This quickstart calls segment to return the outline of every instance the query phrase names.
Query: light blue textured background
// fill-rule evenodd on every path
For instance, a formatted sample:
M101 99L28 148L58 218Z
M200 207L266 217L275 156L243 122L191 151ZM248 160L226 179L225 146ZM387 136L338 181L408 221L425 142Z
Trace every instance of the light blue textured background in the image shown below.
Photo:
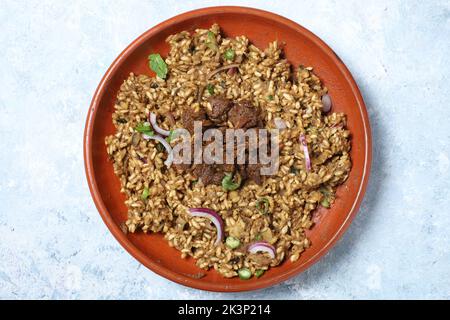
M373 131L374 145L373 169L368 191L359 214L348 231L335 248L318 263L301 275L280 285L265 290L231 295L198 291L169 282L143 267L119 246L102 222L90 197L83 168L82 141L86 113L95 88L109 65L125 46L150 27L178 13L205 6L223 4L223 1L152 1L134 0L112 1L9 1L0 1L0 298L94 298L98 299L175 298L251 298L302 299L325 298L450 298L450 62L450 1L276 1L230 1L226 3L258 7L278 13L298 22L318 35L336 51L352 72L360 87L367 104Z

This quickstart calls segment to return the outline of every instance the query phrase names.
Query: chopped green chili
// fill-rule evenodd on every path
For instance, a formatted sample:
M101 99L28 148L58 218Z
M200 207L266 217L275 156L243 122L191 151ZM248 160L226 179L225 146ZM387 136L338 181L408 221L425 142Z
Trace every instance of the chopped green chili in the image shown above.
M234 178L232 173L226 173L222 181L222 186L224 190L228 191L232 191L238 189L241 184L241 179L239 174L235 175L236 181L234 181Z
M259 269L255 271L255 276L258 278L262 276L265 272L265 270Z
M227 49L224 54L224 58L227 60L233 60L235 56L235 51L232 49Z
M256 207L261 213L266 214L269 212L270 207L270 203L268 199L266 198L259 198L256 203Z
M145 187L142 193L141 198L142 200L146 200L149 196L150 192L149 194L149 188L147 187Z
M215 91L215 89L214 85L210 84L208 84L207 87L207 89L210 95L214 95Z

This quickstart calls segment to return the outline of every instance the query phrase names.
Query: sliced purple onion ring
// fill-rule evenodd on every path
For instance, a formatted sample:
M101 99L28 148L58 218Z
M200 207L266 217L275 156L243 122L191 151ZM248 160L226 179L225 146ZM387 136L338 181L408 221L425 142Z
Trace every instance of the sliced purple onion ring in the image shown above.
M161 143L165 148L168 154L166 161L164 163L169 169L173 161L173 154L172 149L169 143L162 137L158 135L149 136L145 134L143 134L142 137L147 140L151 140L152 139L157 141Z
M207 79L209 79L215 75L216 74L222 71L234 68L236 68L240 67L240 64L238 63L234 64L231 64L220 67L219 68L212 71L207 75Z
M251 244L248 248L248 252L252 253L263 252L267 253L272 257L270 258L274 259L276 255L276 251L274 247L270 244L267 242L263 241L259 241Z
M306 139L304 135L302 133L299 138L301 145L302 143L305 160L306 170L309 171L311 170L311 162L309 153L308 148L306 141Z
M233 68L228 69L227 74L229 75L233 75L237 72L237 68L235 67Z
M150 113L149 116L149 121L154 130L158 133L164 136L169 136L170 132L169 130L162 129L162 128L158 126L157 122L157 118L155 113Z
M189 211L190 215L196 217L204 217L209 219L215 226L217 230L217 238L215 244L216 245L217 245L223 241L224 235L224 230L223 221L219 214L212 210L207 208L190 208Z
M324 113L328 113L331 110L332 106L332 102L331 97L327 94L326 94L322 96L322 101L323 107L322 105L322 110Z

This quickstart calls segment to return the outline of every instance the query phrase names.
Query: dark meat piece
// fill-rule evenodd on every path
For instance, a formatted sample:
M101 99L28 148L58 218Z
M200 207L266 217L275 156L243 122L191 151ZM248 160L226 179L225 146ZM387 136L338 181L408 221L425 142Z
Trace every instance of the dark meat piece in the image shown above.
M235 128L250 128L259 126L263 123L260 118L260 113L259 109L253 106L250 101L246 100L235 103L231 109L228 113L228 121L229 119Z
M204 185L214 184L215 185L221 185L224 177L226 173L231 172L234 170L234 166L225 165L207 164L198 164L194 165L193 174L196 178L201 180ZM232 169L230 172L228 169Z
M171 112L168 112L167 115L166 115L171 127L175 126L176 124L176 122L174 116Z
M243 181L244 180L251 180L255 182L256 184L261 185L263 180L263 178L260 173L261 165L259 164L249 164L243 165L245 164L240 164L236 166L236 170L240 175Z
M235 156L233 162L233 163L228 164L227 161L227 154L225 145L224 143L223 158L223 163L224 164L220 165L223 169L223 171L228 172L233 172L235 171L236 153L235 151Z
M182 115L182 119L183 127L189 131L192 135L194 132L194 121L202 121L203 129L208 128L211 124L211 122L206 118L206 114L204 110L201 110L197 112L193 112L192 110L186 109L185 108Z
M235 168L235 165L233 164L229 164L223 163L225 164L221 165L223 169L223 171L228 172L226 173L233 172L234 172Z
M175 163L175 160L184 160L185 153L184 155L185 150L182 150L180 156L181 159L177 159L178 155L174 156L174 161L172 165L177 172L181 173L186 172L191 170L192 163ZM192 162L193 159L194 153L194 139L191 139L191 145L189 158Z
M175 164L175 162L173 165L176 171L181 173L185 171L187 171L191 168L191 164L185 164L183 163L179 164Z
M193 174L196 178L201 180L204 185L214 184L216 185L220 185L224 176L224 172L219 170L217 170L217 166L213 165L203 164L194 165Z
M210 120L217 124L224 123L227 119L227 114L233 105L233 103L229 100L222 97L216 97L214 96L209 98L209 102L211 105L211 110L207 109L207 114Z
M246 167L246 171L248 178L256 183L256 184L261 185L262 181L262 178L260 173L261 165L259 164L248 164Z
M241 261L241 257L237 256L236 256L229 260L229 263L234 264L236 264L240 262Z
M236 170L240 175L242 180L246 180L248 176L247 174L246 167L244 164L238 164Z
M222 170L222 171L229 172L234 172L235 168L235 166L234 162L230 164L227 164L226 161L226 148L224 143L224 145L220 147L223 147L223 153L222 164L213 164L216 166ZM218 127L214 129L216 129L220 130L222 132L224 139L225 137L225 133L226 127ZM213 141L209 142L204 142L203 148L205 148L203 150L212 143L215 143L214 139ZM205 156L205 153L202 154Z

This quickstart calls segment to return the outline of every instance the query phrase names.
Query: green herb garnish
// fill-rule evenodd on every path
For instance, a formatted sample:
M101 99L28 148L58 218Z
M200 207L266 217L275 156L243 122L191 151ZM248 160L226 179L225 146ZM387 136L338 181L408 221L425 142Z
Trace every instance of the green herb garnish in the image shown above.
M208 84L207 87L207 89L210 95L214 95L214 89L215 89L214 85L210 84Z
M330 208L330 203L328 199L326 198L324 198L320 203L323 207L328 208Z
M238 189L241 184L241 179L239 174L236 175L237 181L233 181L233 174L231 173L227 173L223 179L222 182L222 186L224 190L228 191L232 191Z
M267 98L269 101L273 101L274 100L274 96L272 95L268 95Z
M262 239L262 235L263 234L259 233L255 236L255 240L260 241Z
M256 204L256 208L263 214L267 214L269 211L270 207L270 203L268 199L266 198L261 198L257 200Z
M233 60L235 56L235 51L231 49L227 49L224 54L224 58L227 60Z
M238 271L239 278L243 280L247 280L251 278L251 274L252 275L250 270L246 268L243 268Z
M259 269L255 271L255 276L258 278L262 276L265 272L265 270Z
M170 134L166 137L166 141L170 143L174 138L175 132L174 130L170 130L169 133Z
M156 73L159 78L164 79L166 78L168 72L168 68L167 65L160 55L161 54L150 54L148 58L149 60L149 67Z
M330 203L329 199L331 194L330 195L330 191L326 188L322 186L319 190L322 194L324 197L321 201L320 203L322 206L326 208L330 208Z
M149 196L149 188L147 187L145 187L142 193L141 198L142 200L146 200Z
M226 238L226 244L229 248L234 249L236 249L240 244L240 240L234 237L230 236Z
M136 131L146 135L149 136L153 136L154 134L154 133L151 127L150 123L146 122L140 124L138 124L135 129Z
M212 31L208 31L207 36L207 40L206 45L211 49L217 51L218 49L216 38L216 36Z

